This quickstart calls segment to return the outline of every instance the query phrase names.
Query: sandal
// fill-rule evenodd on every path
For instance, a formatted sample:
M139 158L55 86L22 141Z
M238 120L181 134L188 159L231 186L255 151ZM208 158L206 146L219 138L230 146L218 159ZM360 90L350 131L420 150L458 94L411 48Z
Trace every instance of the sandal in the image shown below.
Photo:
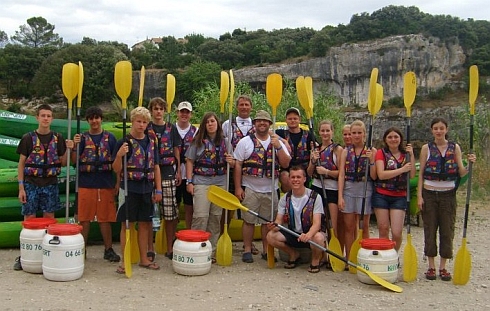
M119 274L125 274L125 270L124 266L118 266L117 270L115 272Z
M256 247L254 243L252 243L251 252L254 255L258 255L260 252ZM245 249L245 246L243 246L243 249Z
M155 252L151 251L150 251L148 252L147 253L147 257L151 263L152 262L155 260L155 256L156 256Z
M288 260L286 264L284 266L285 269L293 269L297 267L300 263L301 262L301 258L299 256L297 259L293 260Z
M139 264L140 267L150 270L158 270L161 268L154 262L148 264L147 265Z
M439 275L442 281L450 281L452 278L450 273L445 269L440 269L439 271Z
M431 280L436 280L436 272L435 268L429 268L425 274L426 275L426 279Z
M173 260L173 252L169 252L171 253L165 253L164 256L171 260Z
M308 269L308 272L311 273L316 273L320 272L320 265L313 265L311 263Z
M267 253L262 253L261 256L262 259L267 261L268 260ZM277 262L277 259L274 255L274 262Z
M251 252L245 252L247 253L243 253L242 257L242 261L246 263L252 263L254 262L253 257Z

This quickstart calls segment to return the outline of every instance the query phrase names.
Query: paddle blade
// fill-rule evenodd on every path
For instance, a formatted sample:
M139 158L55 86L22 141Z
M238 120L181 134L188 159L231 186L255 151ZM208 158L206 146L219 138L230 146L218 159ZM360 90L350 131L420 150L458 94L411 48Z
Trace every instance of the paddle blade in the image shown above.
M140 256L138 240L138 234L134 226L132 226L130 230L131 234L131 263L134 264L138 263L140 260Z
M175 77L171 74L167 74L166 96L167 105L168 105L167 109L167 113L170 113L172 104L175 97L175 93L176 85Z
M466 238L463 238L461 248L459 249L455 258L453 278L453 284L458 285L466 285L469 280L471 272L472 262L470 253L467 248L467 243Z
M383 88L381 84L377 83L376 86L376 101L375 105L374 110L372 113L373 116L377 114L379 111L382 105L384 95L383 92Z
M248 208L247 208L241 204L237 197L225 190L215 185L211 185L208 190L207 199L212 203L224 209L230 210L234 210L241 209L248 212Z
M358 231L358 235L356 239L352 244L350 249L349 256L348 260L356 265L357 265L357 255L361 247L360 242L363 233L362 231L364 230L360 229ZM351 266L349 268L349 272L354 274L358 273L356 272L358 271Z
M296 80L296 86L297 96L301 106L304 110L306 112L307 118L307 119L311 119L311 115L309 107L309 102L307 92L306 90L305 79L303 76L299 76Z
M267 250L267 265L269 269L271 269L275 268L275 257L274 252L275 254L274 247L270 245L268 245Z
M130 278L132 275L131 253L131 244L130 229L126 227L126 239L124 251L124 263L125 273L126 277Z
M343 254L342 249L339 241L335 235L333 230L331 227L330 232L331 239L328 245L328 249L337 254ZM334 272L340 272L344 271L345 267L345 263L341 260L337 258L334 256L329 256L329 260L331 265Z
M218 240L217 244L216 255L216 261L218 265L223 266L230 266L232 263L232 242L230 237L227 231L227 224L225 224L223 233Z
M84 72L82 63L79 60L78 67L78 89L77 104L77 108L81 108L82 91L83 87L84 79Z
M412 243L412 239L411 234L407 234L407 243L404 249L403 254L403 280L406 282L412 282L416 280L418 267L416 250Z
M475 105L476 99L478 95L479 83L479 77L478 68L475 64L470 67L470 79L469 96L470 114L474 116L475 110Z
M310 115L313 115L314 98L312 97L314 96L313 91L313 82L312 77L308 76L306 77L305 78L305 86L308 98L308 104L310 111Z
M383 279L377 275L365 269L360 266L356 266L356 269L365 274L378 284L394 292L400 293L404 290L402 288Z
M145 68L143 65L140 71L140 82L139 89L138 106L140 107L142 106L144 90L145 78Z
M168 249L166 236L165 225L165 221L163 220L162 219L160 229L156 232L155 237L155 249L156 253L160 254L164 254L166 253Z
M116 92L121 99L122 109L126 109L127 107L126 101L129 96L131 92L132 86L132 64L128 61L119 61L115 67L115 73L114 77L115 85Z
M282 77L281 75L277 73L273 73L273 74L268 75L266 82L266 94L267 100L272 110L272 115L276 117L277 107L281 101L282 95Z
M71 110L72 108L72 103L73 99L77 96L78 90L78 84L79 78L78 65L71 63L67 63L63 65L62 72L62 89L64 94L68 101L68 109Z
M221 114L224 114L225 110L224 108L225 106L226 101L228 97L229 91L229 76L227 72L225 71L221 71L221 78L220 83L221 81L220 88L220 110Z
M374 113L376 102L376 94L377 96L376 86L378 75L378 70L377 68L373 68L371 72L370 80L369 84L368 103L368 109L372 116Z
M232 112L233 108L234 98L235 85L233 72L231 69L229 73L230 83L230 94L229 107L230 125L231 123Z
M404 87L403 92L404 104L406 108L407 116L407 117L411 117L411 107L413 104L415 99L416 93L416 77L414 72L410 71L411 72L407 72L404 76Z

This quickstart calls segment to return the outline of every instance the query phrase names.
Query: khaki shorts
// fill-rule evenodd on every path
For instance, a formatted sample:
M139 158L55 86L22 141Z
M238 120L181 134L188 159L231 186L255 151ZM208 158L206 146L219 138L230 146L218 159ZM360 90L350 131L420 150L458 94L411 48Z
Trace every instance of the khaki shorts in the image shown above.
M82 188L78 188L78 218L80 222L87 221L110 222L116 222L115 189L102 189Z
M261 216L267 219L271 219L271 208L272 204L271 199L273 193L274 199L273 207L274 215L273 221L277 212L277 208L278 200L276 190L272 193L262 193L255 192L246 186L245 191L245 198L241 203L248 208L248 209L257 213ZM242 217L244 221L250 224L265 224L266 222L262 220L250 213L246 212L242 212Z

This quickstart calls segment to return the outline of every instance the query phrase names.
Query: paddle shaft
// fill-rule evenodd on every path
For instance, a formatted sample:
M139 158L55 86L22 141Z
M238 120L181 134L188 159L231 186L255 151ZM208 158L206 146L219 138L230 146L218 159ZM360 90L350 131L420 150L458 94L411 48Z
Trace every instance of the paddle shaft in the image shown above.
M468 168L468 173L467 192L465 206L465 214L464 219L463 234L463 238L466 238L467 229L468 223L469 209L471 193L472 181L472 163L473 162L469 161ZM472 113L470 116L470 149L469 153L471 154L473 153L474 127L474 116Z
M77 200L78 195L79 179L79 157L80 143L78 143L76 149L76 175L75 190L75 194ZM80 122L81 124L80 115L80 110L81 110L78 106L76 115L77 121L77 134L80 134L81 129ZM79 202L78 201L78 200L75 201Z
M126 230L130 229L129 228L129 208L127 203L128 195L128 188L127 167L127 154L125 154L123 160L123 176L124 194L125 200L124 205L125 203L125 207L126 221L125 219L126 226ZM126 141L126 130L127 114L127 110L125 107L122 112L123 116L123 142Z
M410 172L407 172L407 176L406 203L406 214L407 228L407 232L408 236L411 232L410 219ZM407 144L411 143L410 142L410 117L407 117L406 133L407 137ZM408 164L411 160L410 155L407 151L406 156L406 161Z
M360 230L363 230L363 222L364 214L366 206L367 187L369 171L370 171L370 161L368 158L366 161L366 167L364 181L364 195L363 195L361 211L359 222L359 226ZM370 150L372 143L373 121L374 117L375 116L371 116L371 120L370 120L368 137L367 146Z
M68 150L66 169L66 190L65 211L65 222L68 223L69 221L69 202L70 182L70 160L71 150ZM72 112L71 105L68 106L70 106L68 110L68 121L67 138L70 139L71 133L71 126Z

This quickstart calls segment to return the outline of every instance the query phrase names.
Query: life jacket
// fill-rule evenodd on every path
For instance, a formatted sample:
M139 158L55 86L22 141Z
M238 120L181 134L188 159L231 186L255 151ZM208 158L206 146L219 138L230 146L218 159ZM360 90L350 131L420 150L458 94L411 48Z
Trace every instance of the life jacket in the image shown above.
M310 157L310 147L308 141L309 132L301 129L302 136L297 146L294 145L292 140L290 137L290 133L288 130L284 130L285 138L288 142L293 148L291 156L292 156L290 166L299 165L305 169L307 168Z
M393 178L383 180L377 179L375 183L375 188L381 188L385 189L389 191L405 191L407 188L407 173L402 174L397 176ZM400 168L406 164L406 156L400 164L397 160L391 153L388 149L382 149L383 154L384 158L385 170L394 170Z
M128 144L131 149L131 155L127 161L127 169L128 179L131 180L137 181L145 179L149 181L154 181L154 169L155 161L154 156L157 143L154 137L148 134L149 142L145 151L137 140L130 135L127 135Z
M232 122L231 127L232 125L232 138L231 143L233 148L236 148L237 143L238 145L239 140L246 136L250 135L255 133L255 129L253 125L250 129L249 129L247 133L244 134L240 129L236 121L236 117L234 117L233 119L232 117Z
M366 157L361 157L366 153L367 149L364 147L360 155L356 157L355 149L353 145L346 146L347 153L345 167L345 180L350 181L357 182L362 181L365 176L366 169L369 165L369 159ZM369 174L368 177L369 179Z
M426 164L424 169L423 178L427 180L446 181L453 181L457 180L459 176L458 169L458 165L456 161L455 153L456 145L454 142L448 142L447 150L444 157L440 152L435 143L429 141L428 145L429 149L429 157Z
M312 190L308 200L302 209L301 214L301 224L303 233L307 233L310 229L313 223L313 216L314 206L318 193ZM290 191L286 194L285 203L285 213L283 217L285 223L287 223L290 229L294 230L296 228L295 223L294 211L291 200L292 191ZM326 231L326 221L325 217L321 217L321 226L320 230L324 232Z
M320 155L319 161L320 166L324 167L329 170L338 170L338 168L334 162L334 152L338 145L338 144L332 142L332 143L327 146L326 148L321 151L319 155ZM315 178L320 178L318 174L317 174L315 169L313 176ZM328 176L325 178L337 180L339 178L334 178L332 177Z
M266 151L261 143L253 133L249 135L254 145L254 149L249 158L244 161L242 167L242 171L243 175L272 178L272 157L276 155L273 152L272 143L269 144ZM279 176L279 168L278 161L275 161L274 174L275 178Z
M104 130L101 140L97 146L92 139L91 135L87 132L83 134L84 139L85 143L85 147L82 153L79 158L79 168L80 172L112 171L112 156L109 143L110 133Z
M172 124L168 123L165 124L163 133L157 133L153 128L153 124L154 123L150 122L147 129L149 134L157 137L160 160L159 164L163 166L168 166L175 165L176 161L173 149L173 145L171 139L171 134Z
M197 129L194 125L190 124L190 128L181 140L181 144L179 148L180 154L180 163L185 163L185 154L191 144Z
M24 174L27 176L46 177L56 176L61 173L61 160L58 154L58 134L54 132L51 132L52 136L50 141L47 146L47 150L41 142L36 132L30 132L30 137L31 135L33 149L27 158L25 162Z
M207 138L203 139L204 150L197 158L194 163L194 167L193 172L198 175L209 176L224 175L225 173L226 162L225 161L225 155L226 147L224 138L219 146L215 146L214 143Z

